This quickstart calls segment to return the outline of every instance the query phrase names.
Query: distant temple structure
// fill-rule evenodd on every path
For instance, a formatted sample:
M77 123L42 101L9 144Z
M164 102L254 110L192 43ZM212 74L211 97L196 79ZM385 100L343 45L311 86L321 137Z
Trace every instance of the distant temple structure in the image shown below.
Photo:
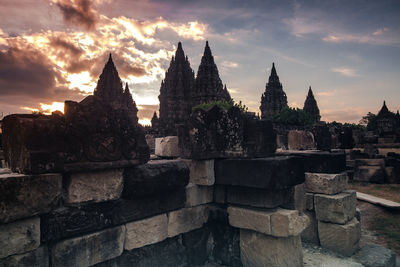
M389 111L386 105L386 104L385 100L382 107L378 113L376 117L376 122L375 120L377 133L381 136L386 136L384 135L399 133L400 129L400 122L399 118L400 118L398 111L397 110L397 114L394 113Z
M287 107L287 98L286 94L283 90L282 84L280 83L279 78L276 71L274 63L273 63L270 76L267 84L266 85L266 89L264 93L261 98L261 107L260 105L261 115L262 119L267 119L271 118L274 114L279 113L283 108Z
M321 118L319 109L317 103L315 99L310 85L309 89L308 94L304 103L304 105L303 110L310 115L313 122L314 123L315 123L319 122Z
M178 43L178 47L174 56L166 73L165 78L161 83L159 99L160 104L158 121L153 115L154 122L158 122L159 131L164 135L176 135L176 124L181 124L186 122L190 115L193 106L203 103L222 100L230 100L231 98L226 87L224 87L221 80L207 40L202 60L197 73L197 78L195 78L194 72L191 67L188 59L183 50L181 42ZM152 125L154 130L155 125Z

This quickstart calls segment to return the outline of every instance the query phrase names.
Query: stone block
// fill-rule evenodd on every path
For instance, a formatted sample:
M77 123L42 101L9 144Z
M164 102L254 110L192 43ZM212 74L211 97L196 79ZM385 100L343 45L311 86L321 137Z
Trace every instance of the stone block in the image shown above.
M229 221L230 225L238 228L251 230L266 234L271 235L271 217L275 212L269 211L257 210L239 207L231 206L227 209L229 216Z
M213 185L215 182L214 164L214 160L210 159L212 160L185 160L185 162L189 168L190 172L190 182L195 184L202 185Z
M297 210L302 212L303 211L306 209L306 202L305 187L304 183L302 184L296 185L294 188L294 208Z
M266 266L277 267L298 267L303 266L303 254L300 236L282 237L275 237L256 232L250 230L240 229L240 242L241 260L244 267L262 267Z
M264 189L273 190L280 190L288 188L304 182L304 172L302 158L294 157L280 157L259 158L249 159L227 159L216 161L215 166L216 184L235 186L240 186Z
M130 168L124 170L124 187L122 196L126 199L129 199L158 194L163 194L163 193L185 187L189 181L189 170L185 163L181 160L156 160L154 161L150 161L146 164Z
M361 235L361 228L360 224L356 218L353 218L351 221L344 225L329 223L318 221L318 232L321 245L323 247L345 256L350 256L354 253L359 249L359 242Z
M307 211L305 211L304 214L309 217L310 222L308 225L301 234L301 238L303 242L311 243L319 246L320 244L318 233L318 222L315 215L315 212Z
M204 223L206 223L208 219L208 207L204 206L199 206L195 207L180 209L181 210L173 211L168 213L168 237L173 237L182 233L185 233L202 227Z
M340 173L346 171L346 156L344 151L334 152L335 151L329 152L324 151L322 152L314 152L292 151L284 151L275 153L279 156L295 156L303 158L304 171L311 173Z
M133 222L128 223L124 226L126 226L125 250L130 250L152 244L160 242L166 239L168 235L168 218L166 214L162 214L157 216Z
M362 247L358 253L353 257L364 266L367 267L396 267L396 253L393 251L382 246L374 244L369 244Z
M293 201L294 188L293 187L289 189L272 191L268 190L259 189L244 187L233 186L229 186L227 189L227 203L234 204L250 206L264 208L275 208L277 207Z
M53 266L65 266L72 267L89 266L106 261L119 256L122 254L124 248L125 230L126 232L125 225L108 229L102 231L70 239L67 239L57 243L51 248L51 261Z
M358 208L356 208L355 217L361 224L361 217L362 213L361 215L361 210Z
M356 191L349 190L335 195L329 195L315 194L314 201L316 216L317 220L327 222L340 224L344 224L353 219L356 211L356 206L357 202L356 195Z
M12 223L4 224L0 225L0 258L4 258L11 255L16 254L20 254L28 252L34 250L38 248L40 244L40 217L34 217L28 219L20 220Z
M187 207L191 207L209 203L213 202L213 190L214 190L213 186L204 186L192 184L190 183L186 188L186 205Z
M305 194L306 196L306 210L313 211L314 209L314 194L312 193L307 193Z
M314 137L312 133L308 131L296 130L290 130L288 133L288 146L289 150L311 150L316 149L316 144L314 140Z
M6 223L40 214L45 213L56 207L61 199L62 191L62 176L58 174L28 175L17 174L13 173L0 175L0 223Z
M385 167L385 183L394 184L399 183L400 179L400 177L398 177L395 167Z
M179 146L179 141L178 136L165 136L167 137L156 138L155 141L155 155L162 157L172 158L173 157L179 157L180 153Z
M283 237L296 236L300 235L303 230L308 226L310 220L309 220L308 216L304 215L305 214L300 215L298 210L277 209L276 211L272 213L271 218L271 235L277 237Z
M313 173L305 173L305 188L307 192L317 193L324 194L333 195L341 192L348 189L348 184L347 175L344 171L343 173L337 174Z
M67 178L67 190L66 203L73 204L87 202L101 202L120 198L123 188L123 180L122 169L117 169L113 170L109 170L94 172L70 173Z
M356 166L354 173L354 178L352 178L356 181L368 182L373 183L384 183L385 181L385 175L384 170L382 167L378 166L358 166L357 168Z
M138 220L168 212L169 211L179 209L185 207L186 196L185 189L169 192L169 193L129 200L122 199L107 202L86 204L79 207L66 207L55 210L41 217L41 228L42 242L48 242L56 240L89 233L103 229L110 226L123 224L127 222Z
M378 166L383 167L385 166L385 162L384 159L356 159L355 162L355 167L362 166Z
M109 261L116 264L113 266L133 266L138 267L161 266L188 266L188 257L187 252L181 241L180 237L176 237L172 238L168 238L161 242L136 249L128 251L126 249L121 256L114 260Z
M227 194L227 190L226 186L220 185L214 185L214 195L213 200L215 203L224 204L226 203Z
M48 267L49 265L49 258L48 251L47 247L43 246L41 246L35 250L22 254L21 254L10 256L6 258L0 259L0 266L5 267L16 267L14 266L23 267Z

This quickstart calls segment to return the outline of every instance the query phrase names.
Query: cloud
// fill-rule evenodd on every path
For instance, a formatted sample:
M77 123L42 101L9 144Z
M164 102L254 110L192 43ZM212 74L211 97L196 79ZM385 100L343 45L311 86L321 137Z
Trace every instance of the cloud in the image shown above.
M326 97L333 96L337 93L337 90L334 90L330 91L325 91L317 92L316 95L318 96L322 96Z
M367 114L368 110L364 108L343 108L339 110L321 109L321 114L322 120L330 122L330 121L347 122L354 123L358 123L362 118L364 116Z
M224 61L221 63L222 67L227 68L238 68L239 66L239 64L235 62L229 61Z
M360 76L358 75L356 70L351 68L343 67L340 67L336 68L332 68L331 71L338 73L344 76L351 77L356 77Z
M68 23L79 26L83 26L86 30L93 30L98 20L98 15L96 11L92 8L93 2L92 0L52 0L60 10L63 16L64 20Z

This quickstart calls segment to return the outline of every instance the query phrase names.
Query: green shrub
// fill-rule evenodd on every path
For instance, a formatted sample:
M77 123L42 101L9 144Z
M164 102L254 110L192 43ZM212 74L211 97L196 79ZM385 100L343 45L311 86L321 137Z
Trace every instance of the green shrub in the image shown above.
M192 108L192 112L193 111L197 109L207 110L213 106L216 105L223 109L228 110L233 107L236 107L240 109L241 111L246 112L248 111L248 107L246 107L240 100L239 103L236 103L232 100L228 101L226 100L222 100L220 101L214 101L197 105Z
M301 125L299 126L311 125L313 122L311 116L306 112L301 109L297 108L294 108L286 107L283 109L278 113L272 116L271 120L274 122L289 125Z

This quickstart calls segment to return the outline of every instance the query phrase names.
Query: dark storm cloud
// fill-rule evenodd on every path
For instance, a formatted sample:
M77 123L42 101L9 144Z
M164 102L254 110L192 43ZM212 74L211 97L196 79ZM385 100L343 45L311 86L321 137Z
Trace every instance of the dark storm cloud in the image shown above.
M84 51L80 48L71 43L67 40L64 39L60 37L53 37L51 38L50 39L50 45L56 48L59 48L70 53L71 54L78 56L80 56Z
M135 63L128 61L124 58L119 55L122 53L114 53L112 56L115 64L117 68L120 75L124 77L131 75L138 77L141 76L146 75L146 70L141 66L139 66L135 65Z
M55 85L56 78L61 79L61 77L53 70L52 66L47 57L38 51L33 49L28 50L26 49L20 49L13 47L4 52L0 51L0 94L3 95L25 95L23 94L39 97L41 97L48 94Z
M63 17L66 22L76 25L84 27L89 30L93 30L98 20L98 16L96 11L92 8L93 2L92 0L57 0L56 4L62 12Z

